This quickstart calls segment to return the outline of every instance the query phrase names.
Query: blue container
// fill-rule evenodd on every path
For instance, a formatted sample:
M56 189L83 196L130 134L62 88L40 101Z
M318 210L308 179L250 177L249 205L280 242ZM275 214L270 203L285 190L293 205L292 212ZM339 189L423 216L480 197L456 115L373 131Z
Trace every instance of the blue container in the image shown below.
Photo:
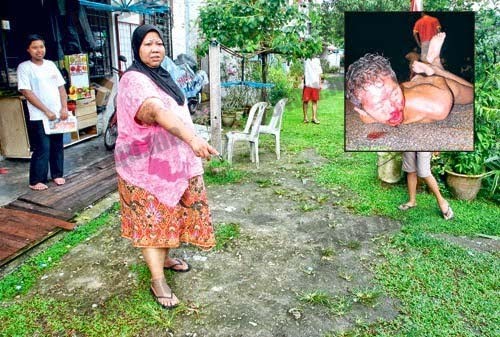
M64 133L63 136L63 144L65 145L71 143L71 133Z

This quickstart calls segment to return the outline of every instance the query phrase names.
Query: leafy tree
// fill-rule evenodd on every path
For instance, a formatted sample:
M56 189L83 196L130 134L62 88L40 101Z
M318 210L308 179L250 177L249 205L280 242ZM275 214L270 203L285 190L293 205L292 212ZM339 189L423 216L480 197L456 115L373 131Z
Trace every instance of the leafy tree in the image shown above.
M308 57L321 52L322 47L318 32L316 28L319 15L313 10L307 15L299 10L297 5L288 5L288 0L208 0L205 6L200 9L199 24L203 41L199 50L201 54L206 54L210 40L215 38L219 43L247 54L267 54L274 53L283 54L289 57Z
M223 45L233 49L243 54L252 55L258 54L262 64L262 82L267 83L268 66L267 57L270 53L281 54L288 59L307 58L320 53L322 49L322 45L317 28L320 16L314 5L309 6L309 11L301 10L298 5L289 5L287 0L208 0L205 6L200 8L199 25L203 42L197 51L202 55L207 53L210 41L214 39ZM262 89L262 99L266 100L266 91Z

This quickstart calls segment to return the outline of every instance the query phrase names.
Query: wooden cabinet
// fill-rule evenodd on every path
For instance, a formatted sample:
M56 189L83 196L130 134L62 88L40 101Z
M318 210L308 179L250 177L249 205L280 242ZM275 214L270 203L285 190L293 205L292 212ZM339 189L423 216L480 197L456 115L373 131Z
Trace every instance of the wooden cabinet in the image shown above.
M31 158L28 134L23 106L24 97L0 97L0 145L3 156L13 158Z
M29 118L29 114L25 113L23 106L24 97L20 96L12 97L0 97L0 145L1 153L4 157L13 158L30 158L31 156L29 139L26 119ZM97 115L96 111L95 98L91 99L77 101L77 108L75 112L78 122L78 132L73 132L65 143L65 147L72 145L86 139L98 136L97 129Z

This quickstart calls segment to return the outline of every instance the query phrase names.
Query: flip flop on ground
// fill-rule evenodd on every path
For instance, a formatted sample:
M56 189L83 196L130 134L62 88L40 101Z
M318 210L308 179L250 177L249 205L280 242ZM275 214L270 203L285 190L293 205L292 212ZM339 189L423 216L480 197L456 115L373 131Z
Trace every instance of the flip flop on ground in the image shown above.
M446 212L441 211L442 213L443 218L446 220L450 220L454 218L454 213L451 207L448 204Z
M173 293L171 289L167 284L164 278L156 280L151 280L151 287L150 289L158 304L160 304L163 308L168 309L172 309L179 305L179 301ZM168 300L168 304L163 301L164 299Z
M316 124L320 124L320 121L315 119L314 120L313 118L312 123Z
M66 181L65 180L64 178L60 177L58 178L54 178L53 180L55 184L61 186L59 185L64 185Z
M402 211L406 211L417 206L416 204L412 204L414 205L407 203L403 204L402 204L398 206L398 209Z
M165 269L171 270L175 272L188 272L191 268L189 264L185 261L178 258L169 259L175 263L165 265L164 268Z
M42 183L38 183L34 185L29 185L29 186L31 189L36 191L40 191L48 189L48 186Z

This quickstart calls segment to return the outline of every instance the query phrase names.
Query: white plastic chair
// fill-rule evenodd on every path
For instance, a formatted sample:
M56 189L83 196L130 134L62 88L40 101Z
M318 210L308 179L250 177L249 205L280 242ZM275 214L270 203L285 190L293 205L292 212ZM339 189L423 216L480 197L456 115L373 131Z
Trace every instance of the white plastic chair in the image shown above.
M277 102L274 108L272 117L268 125L262 125L259 129L259 134L270 134L274 135L275 139L275 149L277 160L281 159L280 158L280 134L284 109L288 98L283 98Z
M256 162L257 167L259 167L259 152L258 145L259 129L262 121L263 115L267 106L267 102L260 102L255 104L251 107L247 121L243 132L231 131L226 134L227 140L227 159L229 163L232 163L232 159L234 148L235 142L240 141L245 141L249 142L250 146L251 158L252 162Z

